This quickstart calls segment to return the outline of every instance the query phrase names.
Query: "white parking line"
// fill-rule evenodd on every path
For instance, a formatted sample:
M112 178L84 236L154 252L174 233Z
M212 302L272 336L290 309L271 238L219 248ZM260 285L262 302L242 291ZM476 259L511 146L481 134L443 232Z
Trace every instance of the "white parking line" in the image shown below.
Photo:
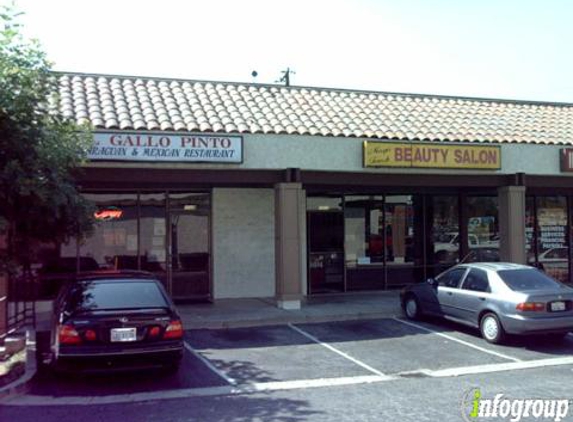
M330 345L325 343L321 341L315 337L292 324L287 324L290 328L316 343L345 358L380 377L386 377L383 373L372 367L362 362L339 350Z
M198 352L190 345L186 342L183 343L186 349L204 363L210 370L216 374L221 378L231 385L235 385L238 383L233 378L229 377L224 373L218 369L207 359Z
M522 360L517 358L513 357L497 352L490 350L484 348L454 337L448 335L428 328L421 325L417 324L397 318L393 318L394 320L404 324L432 333L447 339L464 345L473 348L482 352L516 362L522 362Z
M555 358L541 359L530 361L511 362L498 364L490 364L466 367L451 368L440 370L435 370L423 371L428 375L432 377L453 377L462 375L479 374L512 370L520 370L554 366L571 365L573 364L573 357L561 357L559 358Z
M515 370L520 370L554 366L573 365L573 357L562 357L523 362L512 362L445 369L433 371L425 369L392 375L378 376L373 375L349 377L313 379L247 384L232 386L227 386L179 389L139 393L121 394L105 396L64 396L60 397L33 395L13 395L0 399L0 404L4 406L81 406L144 402L152 400L163 400L196 397L226 396L286 390L367 384L404 380L407 374L415 374L416 372L429 377L454 377L464 375L500 372Z

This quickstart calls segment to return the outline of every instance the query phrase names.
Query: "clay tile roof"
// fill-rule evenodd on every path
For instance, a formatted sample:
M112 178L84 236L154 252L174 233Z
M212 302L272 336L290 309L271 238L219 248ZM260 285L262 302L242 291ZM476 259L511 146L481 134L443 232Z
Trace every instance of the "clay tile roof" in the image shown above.
M82 123L90 123L97 129L222 132L227 133L251 133L380 138L385 139L511 143L573 144L573 105L514 101L342 90L305 87L289 87L270 85L115 76L58 73L59 83L59 103L54 105L63 117Z

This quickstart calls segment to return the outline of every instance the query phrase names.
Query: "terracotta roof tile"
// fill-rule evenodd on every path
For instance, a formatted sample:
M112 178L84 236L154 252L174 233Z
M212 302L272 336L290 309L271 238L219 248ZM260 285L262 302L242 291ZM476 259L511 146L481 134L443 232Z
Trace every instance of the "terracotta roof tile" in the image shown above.
M116 76L70 74L59 74L59 102L56 110L64 117L83 123L89 122L97 129L145 130L207 132L284 134L448 141L541 143L573 143L573 105L565 104L534 103L357 91L251 84L174 80Z

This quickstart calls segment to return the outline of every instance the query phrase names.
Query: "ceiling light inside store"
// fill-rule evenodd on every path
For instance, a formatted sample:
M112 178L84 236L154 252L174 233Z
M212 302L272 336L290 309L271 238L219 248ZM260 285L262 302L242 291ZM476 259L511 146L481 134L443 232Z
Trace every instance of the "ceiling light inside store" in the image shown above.
M186 204L188 205L184 205L184 210L187 211L193 211L197 209L197 205L191 204Z
M330 207L325 205L322 205L318 207L318 210L321 211L325 211L330 210Z

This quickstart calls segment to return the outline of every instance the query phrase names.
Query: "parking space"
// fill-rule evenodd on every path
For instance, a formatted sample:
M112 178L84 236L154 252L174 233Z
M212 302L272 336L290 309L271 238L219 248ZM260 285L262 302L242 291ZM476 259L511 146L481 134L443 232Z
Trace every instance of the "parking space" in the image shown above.
M478 347L484 348L493 353L498 353L506 355L520 361L529 361L567 356L573 356L573 333L571 333L562 340L553 340L546 336L541 335L535 336L510 336L503 345L495 345L487 343L481 337L478 330L441 319L432 319L430 320L416 322L416 324L427 329L441 333L445 333L452 338L469 343Z
M341 377L380 374L393 376L423 371L439 371L455 368L487 366L568 356L573 356L573 336L568 336L564 341L552 342L546 337L519 338L511 339L509 344L501 346L489 344L480 337L478 331L451 323L438 320L433 320L414 323L396 318L388 319L288 325L259 328L246 328L230 330L197 330L188 333L187 341L220 371L240 383L246 383Z
M375 368L386 375L390 375L424 369L437 370L446 368L508 362L501 357L480 351L446 338L438 336L411 325L405 324L395 320L389 320L362 321L322 324L309 324L298 327L347 354Z
M36 376L31 385L30 394L49 396L104 396L213 387L227 387L310 381L392 376L397 377L420 373L442 372L457 368L477 368L499 364L533 362L544 359L573 356L573 336L569 335L563 342L551 342L542 337L512 339L508 345L497 346L486 343L475 330L439 320L429 320L415 323L397 318L375 320L317 323L217 330L191 330L186 332L186 353L179 372L171 377L157 372L144 372L105 376L68 377Z
M92 397L114 395L139 393L143 392L181 389L188 388L200 388L221 386L228 384L211 370L197 357L187 350L184 355L180 369L177 374L171 375L164 374L159 370L150 370L125 373L91 374L73 376L67 375L48 375L36 374L30 385L29 394L44 396L62 397L71 396L88 396Z
M291 380L370 375L368 370L314 342L287 326L278 326L254 328L244 328L228 330L200 330L188 332L187 342L218 369L238 384L282 381Z

